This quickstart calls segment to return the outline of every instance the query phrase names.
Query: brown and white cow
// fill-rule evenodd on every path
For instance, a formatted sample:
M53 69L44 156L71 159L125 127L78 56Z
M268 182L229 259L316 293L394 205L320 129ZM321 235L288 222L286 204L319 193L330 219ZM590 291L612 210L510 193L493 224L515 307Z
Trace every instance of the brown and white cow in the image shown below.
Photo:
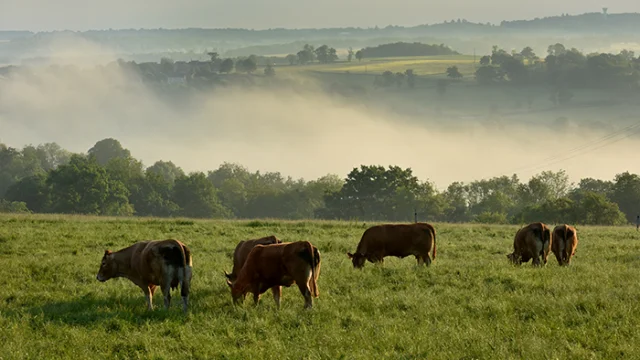
M141 288L144 293L149 310L153 309L152 300L156 287L160 285L164 298L165 310L169 307L171 298L170 290L177 288L179 283L181 287L181 294L183 301L183 311L187 312L190 285L192 274L192 260L189 248L180 241L173 239L165 240L151 240L138 242L128 247L115 252L105 250L97 277L99 281L104 282L112 278L125 277Z
M346 253L352 261L354 268L362 268L365 264L366 260L373 263L383 263L384 257L391 256L402 258L412 255L417 259L418 265L426 264L426 266L430 266L431 262L436 256L436 233L434 227L427 223L414 223L412 224L387 224L374 226L367 229L363 234L355 252L356 253ZM432 258L430 258L429 253L433 248Z
M275 236L271 235L263 238L248 240L243 240L238 243L234 251L233 260L233 268L231 274L229 274L225 271L225 276L233 283L236 279L240 270L244 264L249 254L253 248L257 245L263 245L278 244L283 242Z
M570 264L572 258L575 254L578 243L577 231L574 227L564 224L563 225L559 225L554 228L552 238L552 250L560 266L565 266Z
M552 242L551 232L548 226L541 222L536 222L528 225L518 230L514 238L514 251L506 257L514 264L519 265L532 259L532 266L541 266L540 257L542 257L542 262L546 265Z
M272 288L276 288L273 293L277 308L280 308L281 286L289 287L295 283L305 299L305 308L312 308L312 296L317 298L319 294L317 283L320 270L320 254L317 248L307 241L298 241L298 242L264 245L257 245L251 250L234 283L227 279L227 283L231 289L232 298L235 305L248 292L253 293L255 305L257 305L261 294Z

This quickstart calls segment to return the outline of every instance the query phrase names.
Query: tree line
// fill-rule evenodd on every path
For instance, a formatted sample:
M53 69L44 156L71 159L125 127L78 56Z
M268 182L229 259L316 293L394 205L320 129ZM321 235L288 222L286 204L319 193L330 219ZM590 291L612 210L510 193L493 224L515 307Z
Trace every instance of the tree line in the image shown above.
M566 48L563 44L558 43L548 46L546 57L542 58L535 54L531 47L526 47L519 52L515 51L509 52L494 46L490 55L483 56L479 61L480 65L475 74L478 83L483 84L509 83L520 86L539 85L549 85L553 87L552 101L560 104L568 102L572 97L569 88L609 88L638 89L640 77L640 57L636 57L633 51L623 50L617 54L603 53L584 54L575 48Z
M415 213L419 219L431 221L518 224L535 221L607 225L621 225L635 220L640 200L640 176L626 172L616 175L612 181L584 178L576 185L570 183L564 171L545 171L522 183L516 175L496 177L467 183L455 182L439 192L431 182L418 180L410 168L403 169L397 166L362 165L354 169L344 178L331 174L309 181L284 176L277 172L252 172L238 164L224 163L214 171L186 173L170 161L158 161L147 168L116 140L109 138L98 142L85 153L70 153L54 143L25 147L20 150L0 144L0 212L23 212L135 216L214 218L346 219L389 221L412 221Z

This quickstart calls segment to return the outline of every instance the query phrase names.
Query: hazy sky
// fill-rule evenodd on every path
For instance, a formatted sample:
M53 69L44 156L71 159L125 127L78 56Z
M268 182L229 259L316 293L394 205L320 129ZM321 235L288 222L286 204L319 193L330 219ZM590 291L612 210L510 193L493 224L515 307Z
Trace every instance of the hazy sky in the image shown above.
M602 6L609 6L609 13L640 12L640 3L632 0L550 0L528 1L498 0L458 0L436 1L410 0L187 0L0 0L0 30L76 30L122 28L238 27L260 29L274 27L316 27L410 25L439 22L446 20L461 18L477 22L498 22L505 19L524 19L568 13L573 14L600 11Z

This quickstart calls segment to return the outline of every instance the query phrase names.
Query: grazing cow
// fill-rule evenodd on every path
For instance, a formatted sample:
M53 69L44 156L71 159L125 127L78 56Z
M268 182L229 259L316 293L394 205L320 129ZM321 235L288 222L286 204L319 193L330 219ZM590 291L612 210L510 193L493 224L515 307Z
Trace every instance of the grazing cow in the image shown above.
M227 279L227 283L230 287L234 305L249 292L253 293L255 305L257 305L261 294L272 288L276 288L273 293L277 308L280 309L281 286L289 287L295 283L305 299L305 308L312 308L312 295L317 298L319 294L317 283L320 270L320 254L317 248L307 241L266 245L256 245L249 254L234 283Z
M552 238L552 250L555 255L560 266L570 265L571 259L575 254L578 243L577 232L575 228L564 223L563 225L559 225L554 228Z
M411 255L415 256L419 266L424 263L429 267L432 261L429 254L433 246L433 260L436 256L436 233L434 227L427 223L414 223L412 224L391 224L379 225L368 228L363 234L354 254L348 252L347 255L352 261L354 268L362 268L365 264L366 260L373 263L383 263L384 257L391 256L402 258Z
M540 266L540 256L546 266L547 260L551 247L552 239L550 229L544 223L536 222L528 225L518 230L515 236L513 245L515 250L506 257L513 263L519 265L524 262L525 263L532 259L532 266Z
M273 235L257 239L247 240L240 241L237 245L234 251L233 262L233 268L231 274L224 272L227 279L229 279L233 283L236 279L240 270L244 264L249 254L253 248L257 245L262 245L279 244L283 242L276 237Z
M192 260L189 248L180 241L172 239L165 240L154 240L142 241L115 252L105 250L97 277L99 281L104 282L112 278L125 277L141 288L144 293L149 310L153 309L152 299L156 288L159 284L164 296L165 310L169 307L171 298L170 290L181 286L181 294L183 301L183 312L187 312L190 285L192 274Z

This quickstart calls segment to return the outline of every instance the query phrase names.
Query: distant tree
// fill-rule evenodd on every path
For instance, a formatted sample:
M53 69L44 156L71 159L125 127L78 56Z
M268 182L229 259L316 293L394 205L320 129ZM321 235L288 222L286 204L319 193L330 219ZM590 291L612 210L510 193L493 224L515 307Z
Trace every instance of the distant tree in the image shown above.
M88 150L88 155L95 158L98 164L105 166L110 160L117 158L127 159L131 157L130 151L122 147L121 143L117 140L112 138L109 138L98 141L91 149Z
M206 54L210 56L210 60L213 64L214 63L219 59L219 54L216 52L209 52Z
M302 65L304 65L312 62L315 60L316 54L315 48L311 45L307 44L306 43L303 49L297 53L298 58L298 62Z
M50 172L46 182L50 189L51 205L51 211L55 213L70 213L104 215L130 215L134 212L128 201L129 191L122 182L111 179L106 169L99 164L93 156L87 158L77 155L73 155L68 164L61 166Z
M450 66L452 67L448 67L446 71L447 72L447 76L453 79L459 79L463 77L463 76L459 71L457 66Z
M621 211L625 214L628 221L631 222L635 222L636 217L640 212L638 204L640 204L640 176L636 174L632 174L628 172L624 172L616 175L614 181L613 188L611 194L611 200L618 204Z
M223 60L220 66L220 72L223 73L229 73L233 70L234 66L234 62L233 59L229 58L228 58L224 60Z
M180 215L188 217L201 218L224 218L229 217L230 213L219 201L217 191L212 183L206 177L203 173L193 173L187 176L180 176L176 181L173 190L173 200L181 209Z
M348 50L348 54L347 58L348 62L352 62L352 60L354 56L354 52L352 48L350 46Z
M527 46L520 52L520 55L524 57L525 59L530 60L536 59L537 57L532 48Z
M487 85L495 82L499 80L500 76L497 71L497 68L492 66L481 66L476 70L475 77L479 84Z
M47 176L43 173L26 177L21 179L9 187L4 197L7 200L11 202L24 202L29 210L36 213L42 213L47 212L50 208L49 190L47 184L46 185Z
M399 72L398 71L395 75L396 79L396 83L397 87L401 87L402 85L405 81L406 76L405 73Z
M336 50L334 48L330 48L326 45L323 45L315 49L315 55L319 62L324 63L330 63L336 61L338 58Z
M276 75L276 73L274 67L270 64L269 64L265 67L264 71L264 75L267 76L271 77Z
M364 58L364 54L363 54L362 50L358 50L355 54L356 59L357 59L360 63L363 58Z
M156 174L160 176L168 183L172 185L174 184L176 178L185 175L183 170L170 161L158 161L146 169L146 173Z
M298 55L294 54L288 54L286 57L286 59L289 63L291 65L295 65L298 61Z
M414 70L412 69L407 69L405 72L406 77L407 79L407 83L410 89L415 87L415 83L417 76L414 72Z
M395 77L393 73L394 72L388 71L384 71L381 78L382 79L382 83L381 86L386 87L392 86L395 82Z
M491 57L487 55L483 56L482 56L479 63L483 66L487 66L491 64Z

